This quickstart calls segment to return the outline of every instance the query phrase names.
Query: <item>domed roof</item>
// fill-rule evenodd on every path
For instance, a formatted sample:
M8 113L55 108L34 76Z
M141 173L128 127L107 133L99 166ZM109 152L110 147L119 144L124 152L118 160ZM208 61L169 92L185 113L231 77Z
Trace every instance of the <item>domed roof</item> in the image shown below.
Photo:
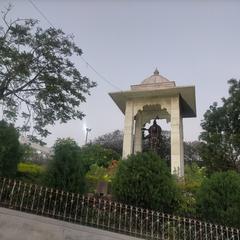
M159 89L172 88L176 86L174 81L171 81L164 77L160 75L158 70L157 68L154 72L154 74L142 81L141 84L131 86L131 90L136 91L153 90Z
M141 84L153 84L158 83L171 82L168 79L160 75L158 70L156 67L156 71L155 69L154 74L147 78L143 80Z

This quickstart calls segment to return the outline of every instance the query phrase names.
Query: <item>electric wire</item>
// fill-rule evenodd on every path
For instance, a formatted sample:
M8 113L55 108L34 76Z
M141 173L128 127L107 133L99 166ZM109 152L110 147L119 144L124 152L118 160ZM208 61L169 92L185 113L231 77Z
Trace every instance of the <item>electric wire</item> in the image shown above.
M109 84L112 87L116 89L121 91L121 89L110 81L95 69L87 60L80 55L80 57L85 64L101 79L105 82ZM47 17L38 7L34 2L33 0L28 0L28 1L43 18L47 21L50 26L56 29L54 25L52 23Z

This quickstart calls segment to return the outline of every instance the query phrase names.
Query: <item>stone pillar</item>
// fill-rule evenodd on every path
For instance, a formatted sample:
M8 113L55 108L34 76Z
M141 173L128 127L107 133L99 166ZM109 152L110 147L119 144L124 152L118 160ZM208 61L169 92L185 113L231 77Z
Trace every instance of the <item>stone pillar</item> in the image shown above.
M171 174L175 174L179 177L183 177L184 175L184 164L183 143L183 134L182 117L181 119L179 96L175 96L177 97L172 97L171 102Z
M134 119L133 108L134 110L133 102L131 101L127 101L126 105L125 116L124 130L123 147L123 152L122 157L125 158L129 155L133 153L133 135L134 123Z
M136 116L135 129L134 146L134 153L141 152L142 152L142 114L143 113L139 112L138 113Z

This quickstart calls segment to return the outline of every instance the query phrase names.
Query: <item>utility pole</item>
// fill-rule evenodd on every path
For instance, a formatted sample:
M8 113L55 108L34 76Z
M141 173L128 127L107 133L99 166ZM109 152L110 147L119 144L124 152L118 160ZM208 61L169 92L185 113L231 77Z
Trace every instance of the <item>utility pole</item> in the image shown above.
M87 144L88 139L88 135L91 130L90 128L86 128L86 135L85 144Z

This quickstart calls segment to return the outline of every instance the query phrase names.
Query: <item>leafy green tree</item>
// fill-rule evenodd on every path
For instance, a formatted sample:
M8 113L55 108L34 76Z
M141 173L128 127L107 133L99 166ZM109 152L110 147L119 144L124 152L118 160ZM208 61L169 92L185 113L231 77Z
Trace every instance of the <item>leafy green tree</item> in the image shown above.
M233 170L240 171L240 103L240 82L234 79L228 80L229 86L229 98L222 98L222 106L218 106L216 102L208 109L204 115L204 119L201 125L204 131L201 133L200 138L203 141L200 154L204 162L207 167L209 173L216 171L220 171Z
M30 145L31 144L26 143L22 143L21 146L22 151L23 155L21 159L21 162L36 163L38 165L45 165L48 161L50 157L50 152L45 152L43 153L38 150ZM21 140L20 141L21 143Z
M115 176L113 180L113 193L116 199L120 201L128 204L135 205L141 207L159 210L167 212L171 212L177 208L179 204L180 198L179 191L173 178L165 162L160 159L156 154L150 153L139 153L135 155L130 155L127 159L120 162Z
M166 161L169 167L170 165L171 153L170 132L168 131L162 131L162 138L161 138L162 140L160 145L159 154L160 158L166 160Z
M84 164L86 171L88 171L89 170L91 165L96 164L100 167L104 167L107 168L112 160L117 160L121 157L120 156L118 153L111 149L107 149L100 145L96 144L87 144L81 148L81 158Z
M54 154L53 159L49 161L49 164L47 168L45 178L45 182L48 186L61 189L66 191L83 193L85 189L85 182L84 178L85 172L83 164L81 159L81 155L80 148L74 140L67 138L69 139L58 139L54 146Z
M205 179L198 193L197 198L197 208L198 212L205 220L218 223L218 224L227 225L235 227L240 227L240 175L233 171L229 171L225 172L213 173L209 179Z
M184 159L185 163L198 163L196 164L201 165L202 163L202 158L201 160L200 154L201 142L197 141L187 141L189 142L184 142Z
M19 139L18 141L19 135L17 131L12 124L8 124L8 123L2 120L1 122L0 120L0 176L10 177L14 177L16 175L17 171L17 165L21 158L22 154L19 141Z
M16 121L19 117L25 119L21 131L29 131L29 121L32 121L33 130L42 137L46 137L50 133L46 128L47 125L51 125L58 121L65 123L72 119L81 119L85 116L79 109L80 103L86 100L85 95L89 93L89 89L97 85L87 78L82 76L79 71L71 60L71 56L78 56L82 54L82 50L73 42L73 36L66 35L61 29L49 28L44 30L38 26L38 21L31 19L17 19L13 21L7 19L7 15L10 10L9 7L3 15L3 26L0 26L0 103L3 107L4 118L9 121ZM37 140L33 135L31 140Z
M109 133L108 133L98 137L99 138L94 139L93 144L97 144L100 145L106 149L111 149L121 155L122 154L123 140L123 131L117 130L114 131Z

